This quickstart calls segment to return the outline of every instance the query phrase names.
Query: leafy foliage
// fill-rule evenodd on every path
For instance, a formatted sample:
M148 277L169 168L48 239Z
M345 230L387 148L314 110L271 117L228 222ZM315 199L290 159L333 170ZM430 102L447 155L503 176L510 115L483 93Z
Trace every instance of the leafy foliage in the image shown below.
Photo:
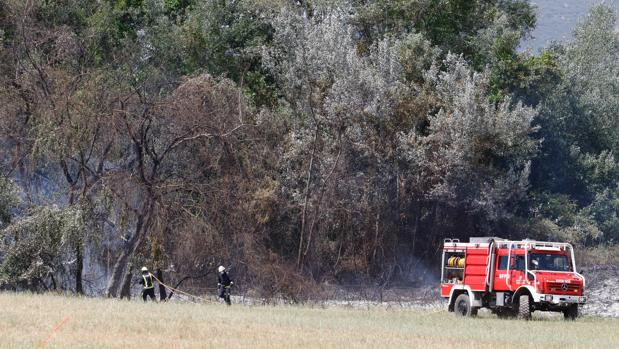
M67 262L66 258L71 256L69 248L72 241L83 234L84 228L83 216L80 210L73 208L68 208L63 210L53 207L43 207L33 212L28 216L14 223L5 230L2 247L3 259L0 265L0 284L27 285L36 287L38 283L42 283L44 278L60 269Z
M617 18L614 9L604 6L593 7L591 12L576 30L574 41L562 47L556 47L551 51L555 61L560 78L554 87L542 93L543 103L538 121L543 139L540 156L534 159L532 178L533 192L546 192L570 198L580 210L577 215L588 221L591 228L577 240L601 239L608 241L615 240L613 200L617 179L615 154L618 150L616 146L617 122L619 61L619 38L614 30Z
M65 280L75 281L75 290L80 293L85 259L107 271L105 293L114 297L128 288L126 276L138 262L169 270L176 276L203 274L218 264L229 265L261 295L301 300L311 281L360 282L419 282L419 264L436 258L436 246L446 237L465 237L482 234L564 240L585 245L609 244L619 238L617 139L619 51L615 11L605 6L596 6L575 33L573 42L555 45L535 55L516 50L536 22L528 1L336 0L291 3L277 0L203 1L184 0L0 1L0 139L3 155L0 200L3 253L0 258L2 280L14 286L70 288Z
M438 71L435 67L428 71L426 80L437 93L440 109L437 113L429 118L428 135L419 139L422 154L420 160L430 183L428 194L431 197L442 198L454 206L469 207L472 212L483 210L489 219L500 219L514 210L505 206L518 201L526 192L530 168L530 160L536 151L536 144L530 135L536 130L531 126L536 113L534 109L524 106L520 103L513 105L507 100L497 105L488 98L489 73L472 73L463 60L451 55L444 61L445 71Z
M11 222L12 213L13 209L17 206L18 201L17 196L17 188L15 184L9 179L4 177L0 177L0 227L4 227Z

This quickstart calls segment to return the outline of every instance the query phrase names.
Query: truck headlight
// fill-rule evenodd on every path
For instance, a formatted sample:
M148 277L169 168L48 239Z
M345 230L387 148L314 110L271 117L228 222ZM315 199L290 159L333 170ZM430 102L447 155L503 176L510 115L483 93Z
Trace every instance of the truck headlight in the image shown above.
M544 300L548 302L552 301L553 297L552 295L545 295L544 298Z

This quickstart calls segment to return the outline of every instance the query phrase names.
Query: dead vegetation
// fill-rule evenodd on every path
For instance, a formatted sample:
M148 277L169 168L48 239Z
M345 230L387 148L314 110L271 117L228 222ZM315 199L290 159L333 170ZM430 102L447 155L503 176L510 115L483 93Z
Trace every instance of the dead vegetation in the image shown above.
M49 337L44 349L59 348L121 348L125 349L151 347L178 348L367 348L385 347L394 348L447 348L460 349L495 348L518 349L523 347L536 349L603 348L616 348L619 321L615 319L587 318L567 323L560 319L539 316L529 322L514 320L499 320L492 316L469 319L459 319L443 311L428 311L378 308L358 309L335 307L325 309L293 306L226 306L214 303L208 304L171 303L161 304L47 295L0 293L0 308L2 312L0 319L0 348L36 348Z

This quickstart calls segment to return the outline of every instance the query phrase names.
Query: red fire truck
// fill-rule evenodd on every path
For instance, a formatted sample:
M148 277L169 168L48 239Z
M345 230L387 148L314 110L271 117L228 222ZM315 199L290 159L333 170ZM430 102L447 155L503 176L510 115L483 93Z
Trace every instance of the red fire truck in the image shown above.
M453 239L445 239L442 256L441 296L449 299L448 310L459 316L475 316L481 307L488 308L500 317L517 317L529 320L533 311L548 311L563 312L565 319L576 319L579 313L579 305L586 303L586 298L583 294L586 279L576 271L573 247L569 243L544 242L528 240L518 241L483 237L485 238L471 238L468 243Z

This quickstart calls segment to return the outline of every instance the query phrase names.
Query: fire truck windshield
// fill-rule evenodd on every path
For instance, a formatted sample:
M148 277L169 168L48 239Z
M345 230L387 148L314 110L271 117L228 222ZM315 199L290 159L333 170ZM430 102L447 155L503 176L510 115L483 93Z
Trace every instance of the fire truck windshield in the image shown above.
M530 253L528 263L529 270L552 271L560 271L562 272L571 271L571 265L568 256L561 254L537 253Z

